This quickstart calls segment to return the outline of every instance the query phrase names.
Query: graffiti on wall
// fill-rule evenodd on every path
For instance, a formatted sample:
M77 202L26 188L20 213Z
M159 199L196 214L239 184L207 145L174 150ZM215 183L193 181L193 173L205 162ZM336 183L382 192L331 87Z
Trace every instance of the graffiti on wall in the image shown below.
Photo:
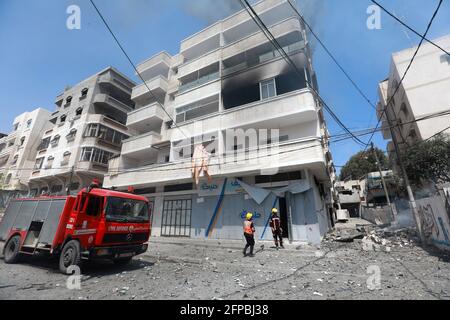
M450 250L450 236L449 238L450 223L449 214L446 208L445 203L440 196L433 197L422 199L417 201L419 214L421 219L422 225L423 233L427 241L443 249Z
M253 218L254 220L259 219L262 217L261 213L255 211L255 212L248 211L244 209L240 214L240 218L243 219L247 218L246 217L247 213L251 212L253 214Z

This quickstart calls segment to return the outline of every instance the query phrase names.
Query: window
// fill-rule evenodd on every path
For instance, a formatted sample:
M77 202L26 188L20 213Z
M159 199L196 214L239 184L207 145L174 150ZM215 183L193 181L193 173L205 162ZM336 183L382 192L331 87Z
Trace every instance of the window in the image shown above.
M64 107L67 107L71 105L72 100L72 96L68 96L66 99L66 103Z
M260 84L260 88L261 100L263 100L268 99L277 95L276 90L276 88L275 79L268 79L270 80L262 81Z
M45 158L43 157L36 159L35 165L34 168L35 170L39 170L42 169L42 166Z
M53 165L54 159L54 158L55 157L51 156L47 158L47 162L45 168L47 169L51 169Z
M121 145L122 141L128 138L128 136L110 128L102 125L100 124L89 124L85 132L85 137L95 137L107 142L117 145Z
M217 96L212 97L206 100L185 106L176 109L176 122L179 123L186 121L192 120L206 115L214 113L219 111L219 101Z
M87 147L82 149L82 153L81 156L80 161L88 162L92 162L100 164L107 165L109 161L109 160L113 155L113 154L104 150L92 147Z
M50 190L51 192L51 194L57 194L61 192L63 188L63 186L61 185L56 185L52 186Z
M302 175L300 171L295 171L297 172L282 173L276 174L278 175L268 176L256 176L255 179L255 183L258 184L267 183L282 182L287 181L300 180L302 179Z
M51 139L51 137L46 137L48 138L43 139L37 149L37 151L41 151L47 149L50 143Z
M81 96L79 100L82 100L86 98L89 90L88 88L84 88L81 92Z
M19 126L19 123L17 123L13 125L13 131L17 131Z
M65 152L63 155L63 159L61 163L61 166L64 166L68 164L71 156L71 153L69 152Z
M66 115L62 115L60 118L60 123L65 123L67 116Z
M5 184L9 184L11 180L12 176L12 174L8 174L5 181Z
M103 198L95 196L90 196L88 202L88 204L86 208L86 214L89 216L98 216L100 212Z
M76 134L77 134L77 130L75 129L71 129L69 133L69 134L66 135L66 137L67 141L71 141L75 140Z
M56 135L51 141L51 142L52 147L54 147L58 146L60 138L60 135Z
M14 141L10 141L8 145L8 147L12 147L14 145Z
M27 128L30 128L32 124L32 119L31 119L27 121Z
M20 146L23 146L25 142L25 139L27 138L23 137L20 139Z
M76 112L76 116L81 116L83 111L83 107L82 109L81 107L77 109Z
M404 102L401 106L400 110L402 111L406 118L407 118L409 114L408 108L407 107L405 103Z
M19 156L17 155L15 155L13 159L12 164L13 165L17 164Z

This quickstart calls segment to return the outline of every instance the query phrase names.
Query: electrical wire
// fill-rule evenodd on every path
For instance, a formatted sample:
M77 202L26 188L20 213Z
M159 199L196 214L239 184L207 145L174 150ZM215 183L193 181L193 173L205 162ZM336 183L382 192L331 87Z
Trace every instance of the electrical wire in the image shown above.
M421 36L421 40L403 75L394 92L386 104L381 115L379 116L379 120L372 135L367 143L366 148L365 146L364 152L365 152L373 139L376 132L376 130L379 126L389 106L400 88L414 61L432 25L434 20L438 13L441 7L443 0L440 0L438 5L432 17L429 22L426 30L424 34L424 35Z
M375 105L367 96L349 74L338 61L336 58L327 47L314 31L310 25L303 16L298 10L292 3L291 0L287 0L288 3L302 21L307 27L309 29L311 33L318 42L323 48L328 55L330 56L333 61L338 67L359 93L368 103L374 110L376 110L376 106Z
M164 106L160 103L158 99L153 92L152 92L147 83L138 70L136 66L114 33L104 17L97 6L96 5L93 0L90 0L90 2L99 16L119 47L127 59L128 61L132 66L139 78L142 80L148 91L156 101L158 104L170 119L175 127L180 130L180 132L184 135L186 139L189 139L185 133L181 129L177 124L175 121L167 111Z
M306 79L305 74L300 71L290 57L276 39L264 23L259 16L254 10L247 0L239 0L242 6L272 44L277 50L283 58L299 75L302 80L305 78L305 80L309 86L309 88L315 93L316 97L320 100L324 107L336 122L342 128L351 135L351 132L327 104L314 87L309 81L309 79ZM353 136L354 141L359 144L364 145L366 144L357 137Z
M381 8L384 12L390 16L409 30L415 34L420 37L422 37L422 35L420 34L415 30L397 17L392 13L389 11L378 2L374 0L371 0L374 4ZM425 37L423 37L423 39L443 52L449 56L450 56L450 53L440 46L438 45L434 42Z

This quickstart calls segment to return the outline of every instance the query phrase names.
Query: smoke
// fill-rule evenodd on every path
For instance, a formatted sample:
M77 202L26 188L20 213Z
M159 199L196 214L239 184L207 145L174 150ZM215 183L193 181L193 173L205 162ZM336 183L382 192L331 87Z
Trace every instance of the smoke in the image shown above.
M325 0L296 0L298 1L293 1L293 3L297 2L297 8L316 35L320 38L324 31L325 22L324 24L323 22L327 7L325 4ZM317 40L311 34L310 30L307 30L309 35L309 39L311 51L314 53L317 45Z
M214 23L242 9L242 7L239 0L189 0L185 1L182 1L181 7L191 16L201 20L208 24Z
M243 9L243 8L239 0L178 0L177 2L186 13L191 16L202 21L206 24L210 25L233 14ZM313 28L314 32L320 36L323 30L321 20L324 16L326 8L325 4L325 0L290 0L297 8L311 27ZM316 40L310 36L310 41L312 45L312 50L314 50ZM249 0L249 4L253 5L261 0ZM295 15L294 11L289 6L289 10L292 10L291 14ZM281 19L285 17L280 17Z

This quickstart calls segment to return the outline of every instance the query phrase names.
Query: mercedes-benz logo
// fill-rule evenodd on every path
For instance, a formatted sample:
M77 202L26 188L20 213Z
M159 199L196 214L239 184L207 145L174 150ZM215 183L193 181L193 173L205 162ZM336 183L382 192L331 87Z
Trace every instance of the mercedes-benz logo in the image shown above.
M133 238L133 234L129 233L128 235L127 233L126 239L129 243Z

